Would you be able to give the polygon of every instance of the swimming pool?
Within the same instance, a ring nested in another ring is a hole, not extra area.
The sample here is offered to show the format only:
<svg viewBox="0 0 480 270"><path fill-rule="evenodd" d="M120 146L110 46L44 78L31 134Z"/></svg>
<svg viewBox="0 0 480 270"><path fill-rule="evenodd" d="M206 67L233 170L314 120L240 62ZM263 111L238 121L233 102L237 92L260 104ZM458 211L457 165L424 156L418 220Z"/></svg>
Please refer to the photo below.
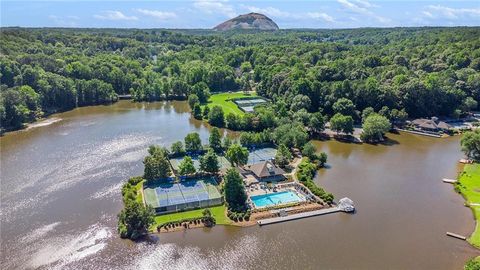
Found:
<svg viewBox="0 0 480 270"><path fill-rule="evenodd" d="M273 193L268 194L253 196L250 197L255 207L259 208L272 206L297 202L303 201L303 199L298 196L295 192L291 191L285 191L281 192Z"/></svg>

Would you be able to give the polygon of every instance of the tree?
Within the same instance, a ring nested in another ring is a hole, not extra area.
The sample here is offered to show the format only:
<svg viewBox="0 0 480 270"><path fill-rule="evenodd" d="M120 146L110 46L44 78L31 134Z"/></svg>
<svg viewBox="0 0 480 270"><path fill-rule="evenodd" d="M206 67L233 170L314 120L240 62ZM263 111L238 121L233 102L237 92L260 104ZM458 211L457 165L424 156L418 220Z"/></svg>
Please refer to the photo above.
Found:
<svg viewBox="0 0 480 270"><path fill-rule="evenodd" d="M367 118L367 117L376 112L374 110L372 107L368 107L366 108L362 111L362 116L361 114L362 120L362 124Z"/></svg>
<svg viewBox="0 0 480 270"><path fill-rule="evenodd" d="M480 129L475 129L477 130L465 132L461 139L461 146L462 150L468 158L478 161L480 161Z"/></svg>
<svg viewBox="0 0 480 270"><path fill-rule="evenodd" d="M203 219L202 219L206 227L211 227L215 225L216 221L214 217L213 217L211 212L209 208L206 208L206 209L202 211Z"/></svg>
<svg viewBox="0 0 480 270"><path fill-rule="evenodd" d="M405 109L397 110L399 109L392 109L391 113L390 114L392 123L398 125L403 125L408 118L408 114L406 113Z"/></svg>
<svg viewBox="0 0 480 270"><path fill-rule="evenodd" d="M306 111L308 110L304 109L300 109L300 110L294 112L293 115L293 119L294 121L302 123L305 127L306 126L308 125L310 120L311 120L311 114Z"/></svg>
<svg viewBox="0 0 480 270"><path fill-rule="evenodd" d="M295 123L289 123L281 125L274 130L273 135L274 140L278 145L283 144L289 147L294 147L301 148L306 143L308 139L308 135L305 129L301 123L293 122Z"/></svg>
<svg viewBox="0 0 480 270"><path fill-rule="evenodd" d="M283 167L284 167L289 164L289 163L292 159L292 155L290 151L284 144L280 144L277 150L277 152L275 156L275 162L278 166Z"/></svg>
<svg viewBox="0 0 480 270"><path fill-rule="evenodd" d="M296 95L293 99L290 108L291 111L297 111L303 109L309 110L311 106L311 101L309 97L304 95L298 94L300 95Z"/></svg>
<svg viewBox="0 0 480 270"><path fill-rule="evenodd" d="M210 91L207 84L206 83L202 81L195 84L192 88L192 92L197 96L200 103L204 103L208 101L208 99L210 96Z"/></svg>
<svg viewBox="0 0 480 270"><path fill-rule="evenodd" d="M118 216L118 232L122 238L129 238L133 240L137 239L148 232L148 228L154 223L154 210L149 206L145 207L142 203L138 202L135 200L128 200L125 202L125 207L121 211Z"/></svg>
<svg viewBox="0 0 480 270"><path fill-rule="evenodd" d="M228 149L232 144L232 140L227 136L225 136L222 143L223 149Z"/></svg>
<svg viewBox="0 0 480 270"><path fill-rule="evenodd" d="M248 160L249 153L247 148L243 147L238 144L232 144L228 149L225 156L230 162L232 166L241 166L246 164Z"/></svg>
<svg viewBox="0 0 480 270"><path fill-rule="evenodd" d="M314 145L310 142L307 142L303 147L302 151L302 155L307 157L311 159L311 160L315 160L317 158L316 153L316 149Z"/></svg>
<svg viewBox="0 0 480 270"><path fill-rule="evenodd" d="M157 145L150 145L148 149L148 153L153 156L156 155L163 155L167 157L168 157L169 153L168 149L165 147L161 147Z"/></svg>
<svg viewBox="0 0 480 270"><path fill-rule="evenodd" d="M209 144L212 149L217 152L220 152L222 149L222 140L221 142L222 137L218 128L217 127L213 127L210 134L209 139Z"/></svg>
<svg viewBox="0 0 480 270"><path fill-rule="evenodd" d="M480 260L475 259L477 258L473 258L469 260L468 260L463 269L466 270L479 270L480 268Z"/></svg>
<svg viewBox="0 0 480 270"><path fill-rule="evenodd" d="M338 132L336 133L342 132L346 134L352 134L354 129L353 128L353 118L350 116L345 116L339 113L336 113L330 120L330 126L333 131Z"/></svg>
<svg viewBox="0 0 480 270"><path fill-rule="evenodd" d="M340 98L334 103L332 108L335 113L339 113L343 115L354 117L355 115L355 106L351 100L346 98Z"/></svg>
<svg viewBox="0 0 480 270"><path fill-rule="evenodd" d="M208 119L210 111L210 108L208 106L204 106L203 113L203 119Z"/></svg>
<svg viewBox="0 0 480 270"><path fill-rule="evenodd" d="M211 173L216 173L219 171L220 167L218 160L218 158L214 151L211 149L209 149L206 154L201 157L200 160L200 170Z"/></svg>
<svg viewBox="0 0 480 270"><path fill-rule="evenodd" d="M201 107L199 103L195 103L194 107L193 108L193 115L195 119L200 120L201 120L203 115L202 116L202 112ZM209 108L207 107L209 106L205 106L205 109Z"/></svg>
<svg viewBox="0 0 480 270"><path fill-rule="evenodd" d="M318 156L318 162L320 167L324 167L327 161L328 156L327 155L325 152L321 152Z"/></svg>
<svg viewBox="0 0 480 270"><path fill-rule="evenodd" d="M196 104L199 103L199 97L195 94L190 94L188 98L188 103L191 109L193 109Z"/></svg>
<svg viewBox="0 0 480 270"><path fill-rule="evenodd" d="M164 179L170 176L170 162L169 164L167 153L160 148L150 147L149 151L150 155L144 158L144 178L148 181L154 181L160 179Z"/></svg>
<svg viewBox="0 0 480 270"><path fill-rule="evenodd" d="M243 183L242 176L241 178L240 174L233 168L228 169L224 178L225 182L224 188L225 200L227 202L228 208L236 212L241 212L245 210L247 197Z"/></svg>
<svg viewBox="0 0 480 270"><path fill-rule="evenodd" d="M213 106L209 113L208 120L211 125L219 127L223 127L225 124L224 113L222 107L215 105L217 106Z"/></svg>
<svg viewBox="0 0 480 270"><path fill-rule="evenodd" d="M467 97L463 102L462 106L463 110L469 112L467 111L475 110L477 107L478 106L478 102L474 99L471 97Z"/></svg>
<svg viewBox="0 0 480 270"><path fill-rule="evenodd" d="M361 136L362 140L367 141L375 141L382 140L384 134L390 130L391 124L388 119L384 116L374 113L368 116L362 125L363 130Z"/></svg>
<svg viewBox="0 0 480 270"><path fill-rule="evenodd" d="M188 152L198 152L202 150L203 150L200 137L198 133L194 132L192 133L186 134L188 135L184 138L185 146L185 150Z"/></svg>
<svg viewBox="0 0 480 270"><path fill-rule="evenodd" d="M194 166L192 158L190 156L186 156L182 161L179 166L179 174L182 175L188 175L193 174L197 171L196 170Z"/></svg>
<svg viewBox="0 0 480 270"><path fill-rule="evenodd" d="M308 124L308 126L312 132L319 133L317 132L322 132L325 128L325 119L323 116L320 112L316 112L316 113L311 114L310 117Z"/></svg>
<svg viewBox="0 0 480 270"><path fill-rule="evenodd" d="M171 150L172 154L177 155L181 155L185 153L185 148L184 150L183 143L180 141L176 141L178 142L173 143L171 147Z"/></svg>
<svg viewBox="0 0 480 270"><path fill-rule="evenodd" d="M227 124L226 125L228 129L235 130L239 130L241 127L241 120L236 114L230 113L228 115L227 113L226 120Z"/></svg>

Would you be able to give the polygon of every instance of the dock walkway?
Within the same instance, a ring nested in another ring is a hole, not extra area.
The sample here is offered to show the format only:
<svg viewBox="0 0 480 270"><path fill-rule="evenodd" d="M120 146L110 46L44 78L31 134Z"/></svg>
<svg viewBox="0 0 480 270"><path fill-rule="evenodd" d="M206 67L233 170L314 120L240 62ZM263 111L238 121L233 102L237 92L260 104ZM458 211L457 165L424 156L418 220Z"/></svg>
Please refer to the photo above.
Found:
<svg viewBox="0 0 480 270"><path fill-rule="evenodd" d="M333 207L331 208L323 209L295 214L290 215L282 217L276 217L257 221L258 225L262 226L265 225L273 224L292 220L315 216L322 215L339 212L344 211L337 207Z"/></svg>

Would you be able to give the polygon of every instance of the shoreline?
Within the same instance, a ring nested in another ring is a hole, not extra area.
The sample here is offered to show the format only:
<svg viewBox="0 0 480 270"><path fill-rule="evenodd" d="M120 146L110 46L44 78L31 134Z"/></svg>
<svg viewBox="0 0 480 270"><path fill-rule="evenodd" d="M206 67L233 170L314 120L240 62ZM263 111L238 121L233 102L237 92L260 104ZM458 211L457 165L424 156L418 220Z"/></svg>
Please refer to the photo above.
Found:
<svg viewBox="0 0 480 270"><path fill-rule="evenodd" d="M468 207L472 212L473 217L475 222L475 227L473 231L466 240L471 246L480 251L480 204L479 195L475 195L475 193L479 193L478 186L480 186L480 181L475 186L474 182L477 183L477 180L480 179L480 163L474 163L472 164L465 164L459 174L458 181L454 185L455 192L459 193L463 197L464 201L464 206ZM478 257L471 258L471 260L480 261L480 256L476 256Z"/></svg>
<svg viewBox="0 0 480 270"><path fill-rule="evenodd" d="M261 220L276 217L276 214L272 213L271 210L261 211L252 213L250 219L247 221L236 222L232 222L228 224L217 224L212 227L219 226L232 226L236 227L243 228L251 227L257 225L259 220ZM191 229L206 228L205 224L192 224L185 222L181 222L180 226L168 229L163 228L160 230L153 230L148 234L156 234L169 233L181 231L185 231ZM323 209L327 209L332 207L327 206L316 203L310 203L306 204L302 204L292 208L289 214L303 213Z"/></svg>

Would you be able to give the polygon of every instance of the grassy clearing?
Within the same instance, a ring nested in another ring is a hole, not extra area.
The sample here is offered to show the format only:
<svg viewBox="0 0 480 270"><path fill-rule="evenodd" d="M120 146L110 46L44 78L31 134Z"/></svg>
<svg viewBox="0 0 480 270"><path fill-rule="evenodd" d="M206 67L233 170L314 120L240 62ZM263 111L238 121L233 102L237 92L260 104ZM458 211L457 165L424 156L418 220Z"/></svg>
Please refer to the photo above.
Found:
<svg viewBox="0 0 480 270"><path fill-rule="evenodd" d="M468 240L471 244L479 248L480 248L480 205L470 205L473 204L480 204L480 164L471 164L465 165L464 170L460 176L458 184L457 183L456 188L465 198L465 199L472 209L474 213L475 217L477 221L475 230L472 234Z"/></svg>
<svg viewBox="0 0 480 270"><path fill-rule="evenodd" d="M155 223L151 228L155 228L159 225L169 222L174 221L178 221L183 219L192 218L199 218L203 216L202 212L204 209L198 209L194 210L163 215L155 216ZM232 224L230 220L226 215L226 205L221 205L219 206L211 207L210 209L213 217L215 218L217 225L227 225Z"/></svg>
<svg viewBox="0 0 480 270"><path fill-rule="evenodd" d="M144 180L140 182L136 185L135 185L134 189L135 189L137 194L136 199L136 201L142 203L143 205L143 198L141 190L143 189L143 183L146 181Z"/></svg>
<svg viewBox="0 0 480 270"><path fill-rule="evenodd" d="M211 95L209 99L207 104L210 109L214 106L217 105L221 107L226 115L230 113L237 114L235 115L243 116L244 112L238 108L236 104L232 101L230 100L233 99L247 97L252 97L257 96L256 93L248 94L247 95L243 92L235 92L233 93L220 93ZM203 105L202 108L203 110Z"/></svg>

